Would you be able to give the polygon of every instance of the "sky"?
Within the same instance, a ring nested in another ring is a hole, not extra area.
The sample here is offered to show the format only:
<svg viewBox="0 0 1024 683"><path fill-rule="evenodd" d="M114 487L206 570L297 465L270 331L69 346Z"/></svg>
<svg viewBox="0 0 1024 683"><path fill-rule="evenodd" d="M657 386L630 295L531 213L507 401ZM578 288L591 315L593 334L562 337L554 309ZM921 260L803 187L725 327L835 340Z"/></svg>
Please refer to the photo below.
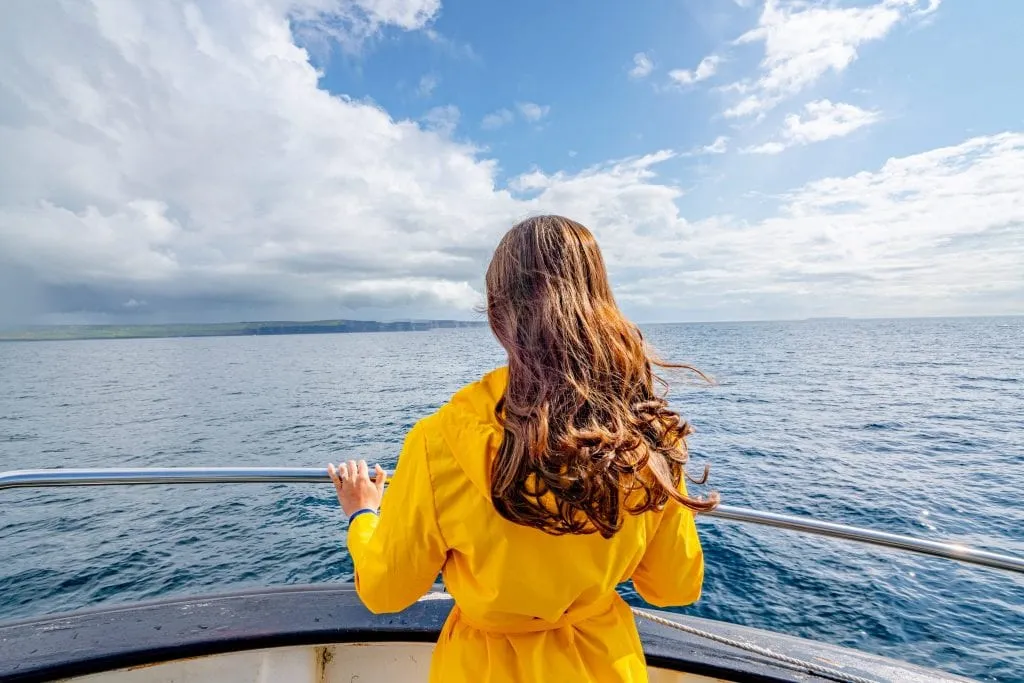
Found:
<svg viewBox="0 0 1024 683"><path fill-rule="evenodd" d="M555 212L582 222L599 238L620 307L637 322L1024 314L1024 40L1024 4L1014 0L649 0L645 2L414 0L245 0L157 2L138 0L36 0L0 4L0 324L178 322L338 318L478 318L487 261L502 234L525 216Z"/></svg>

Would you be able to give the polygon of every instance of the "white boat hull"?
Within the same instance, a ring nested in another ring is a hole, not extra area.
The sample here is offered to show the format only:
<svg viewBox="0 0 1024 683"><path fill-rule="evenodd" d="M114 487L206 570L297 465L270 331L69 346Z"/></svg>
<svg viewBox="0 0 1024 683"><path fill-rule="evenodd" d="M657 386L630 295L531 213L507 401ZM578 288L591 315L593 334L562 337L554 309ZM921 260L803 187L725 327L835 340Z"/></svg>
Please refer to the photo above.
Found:
<svg viewBox="0 0 1024 683"><path fill-rule="evenodd" d="M181 660L73 678L75 683L406 683L421 683L427 679L433 646L426 643L398 642L365 642L333 645L286 647L248 651ZM724 679L651 668L650 683L723 683Z"/></svg>

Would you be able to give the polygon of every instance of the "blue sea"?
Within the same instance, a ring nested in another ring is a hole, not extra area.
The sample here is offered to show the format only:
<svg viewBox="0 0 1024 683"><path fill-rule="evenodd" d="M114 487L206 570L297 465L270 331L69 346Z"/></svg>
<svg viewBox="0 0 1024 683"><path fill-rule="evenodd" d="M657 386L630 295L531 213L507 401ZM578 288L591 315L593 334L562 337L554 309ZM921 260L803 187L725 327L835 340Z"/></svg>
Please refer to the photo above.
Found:
<svg viewBox="0 0 1024 683"><path fill-rule="evenodd" d="M712 387L671 372L672 403L697 429L691 441L694 473L711 464L710 484L729 504L790 513L1024 555L1024 318L848 320L644 326L644 332L664 359L693 363L717 379ZM403 436L416 420L437 408L459 387L503 362L502 353L486 328L423 332L0 344L0 470L45 467L232 465L322 466L328 461L356 457L393 466ZM330 485L257 485L20 490L0 491L0 620L44 614L94 605L256 586L349 580L352 567L344 549L345 526ZM773 529L704 518L698 524L708 561L704 594L689 614L769 629L858 648L990 681L1024 681L1024 576Z"/></svg>

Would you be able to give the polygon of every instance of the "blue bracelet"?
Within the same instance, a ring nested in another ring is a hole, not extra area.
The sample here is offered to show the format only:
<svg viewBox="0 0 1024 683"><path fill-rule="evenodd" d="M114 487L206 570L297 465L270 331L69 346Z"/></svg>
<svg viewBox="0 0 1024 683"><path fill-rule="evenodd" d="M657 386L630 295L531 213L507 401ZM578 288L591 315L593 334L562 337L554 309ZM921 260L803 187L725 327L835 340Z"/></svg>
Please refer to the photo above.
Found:
<svg viewBox="0 0 1024 683"><path fill-rule="evenodd" d="M362 508L353 513L349 518L349 524L359 516L366 513L377 514L376 510L368 508Z"/></svg>

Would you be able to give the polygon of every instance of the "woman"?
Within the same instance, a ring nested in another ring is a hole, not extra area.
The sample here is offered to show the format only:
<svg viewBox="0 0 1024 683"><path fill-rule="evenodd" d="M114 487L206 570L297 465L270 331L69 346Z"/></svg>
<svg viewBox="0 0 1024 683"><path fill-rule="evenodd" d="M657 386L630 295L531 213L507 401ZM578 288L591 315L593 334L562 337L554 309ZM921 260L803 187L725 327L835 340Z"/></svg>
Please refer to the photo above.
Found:
<svg viewBox="0 0 1024 683"><path fill-rule="evenodd" d="M718 501L690 498L685 487L686 437L691 430L655 391L651 359L638 329L623 317L614 300L599 247L586 227L557 215L525 219L503 237L486 272L487 314L491 328L508 355L508 364L458 391L447 404L415 425L407 435L388 493L384 495L385 474L378 466L372 481L364 461L329 468L349 524L347 545L354 562L356 591L373 613L401 611L429 591L440 573L456 604L443 628L432 659L430 681L570 681L635 682L648 680L643 652L631 610L616 592L616 585L631 578L640 595L655 606L688 605L700 597L704 565L693 512L711 509Z"/></svg>

